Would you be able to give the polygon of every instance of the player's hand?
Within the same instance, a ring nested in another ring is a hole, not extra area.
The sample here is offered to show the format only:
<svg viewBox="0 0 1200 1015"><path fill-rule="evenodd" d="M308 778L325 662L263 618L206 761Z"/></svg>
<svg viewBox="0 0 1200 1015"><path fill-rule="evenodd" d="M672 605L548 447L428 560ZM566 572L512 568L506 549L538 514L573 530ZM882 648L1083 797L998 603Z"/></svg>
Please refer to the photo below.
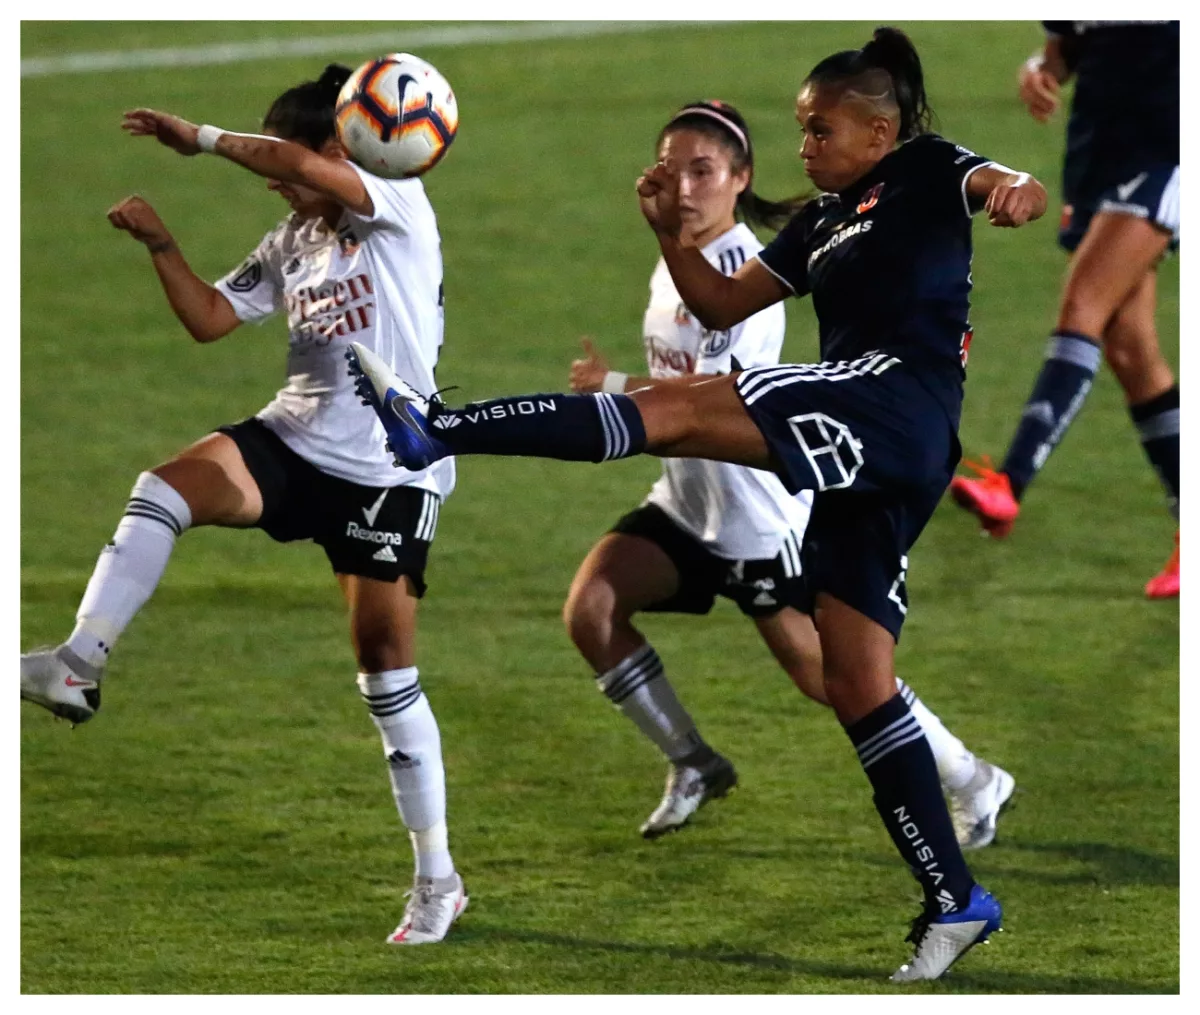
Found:
<svg viewBox="0 0 1200 1015"><path fill-rule="evenodd" d="M148 109L137 109L123 113L122 128L132 136L153 136L162 144L185 156L192 156L200 153L198 142L198 126L173 115Z"/></svg>
<svg viewBox="0 0 1200 1015"><path fill-rule="evenodd" d="M678 171L670 164L661 161L654 166L646 170L636 183L642 213L654 231L678 239L682 230L682 221L679 208L680 180Z"/></svg>
<svg viewBox="0 0 1200 1015"><path fill-rule="evenodd" d="M1039 57L1033 57L1023 65L1018 73L1019 97L1034 118L1040 122L1047 122L1058 109L1060 102L1060 86L1056 77L1045 68Z"/></svg>
<svg viewBox="0 0 1200 1015"><path fill-rule="evenodd" d="M139 196L133 195L122 200L108 211L107 218L114 227L127 232L135 239L151 248L172 243L171 235L157 213L149 203Z"/></svg>
<svg viewBox="0 0 1200 1015"><path fill-rule="evenodd" d="M609 369L607 362L595 349L590 339L585 337L580 340L585 356L581 359L574 360L571 365L569 386L571 391L579 394L599 392Z"/></svg>
<svg viewBox="0 0 1200 1015"><path fill-rule="evenodd" d="M999 227L1019 227L1043 215L1046 205L1046 192L1039 182L1027 176L1013 183L1003 183L995 186L989 195L984 206L990 224Z"/></svg>

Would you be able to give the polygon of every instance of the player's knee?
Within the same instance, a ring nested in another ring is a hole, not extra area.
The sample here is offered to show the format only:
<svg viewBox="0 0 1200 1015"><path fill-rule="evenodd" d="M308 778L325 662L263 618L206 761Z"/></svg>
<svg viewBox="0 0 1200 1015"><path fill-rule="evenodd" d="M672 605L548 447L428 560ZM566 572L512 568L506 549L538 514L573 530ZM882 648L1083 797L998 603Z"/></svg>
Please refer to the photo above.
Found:
<svg viewBox="0 0 1200 1015"><path fill-rule="evenodd" d="M645 427L648 449L652 450L672 445L691 436L697 429L697 411L691 387L663 386L643 389L633 394Z"/></svg>
<svg viewBox="0 0 1200 1015"><path fill-rule="evenodd" d="M1100 288L1092 284L1085 278L1072 278L1068 282L1063 295L1059 313L1058 327L1059 331L1069 331L1089 336L1098 336L1104 333L1117 310L1114 299Z"/></svg>
<svg viewBox="0 0 1200 1015"><path fill-rule="evenodd" d="M360 671L366 673L380 673L412 665L413 653L409 639L393 625L367 620L356 620L352 630L352 639Z"/></svg>
<svg viewBox="0 0 1200 1015"><path fill-rule="evenodd" d="M612 629L617 609L617 596L609 583L597 578L593 578L572 587L563 608L563 620L569 636L576 646L583 649L599 640L603 640L607 632Z"/></svg>

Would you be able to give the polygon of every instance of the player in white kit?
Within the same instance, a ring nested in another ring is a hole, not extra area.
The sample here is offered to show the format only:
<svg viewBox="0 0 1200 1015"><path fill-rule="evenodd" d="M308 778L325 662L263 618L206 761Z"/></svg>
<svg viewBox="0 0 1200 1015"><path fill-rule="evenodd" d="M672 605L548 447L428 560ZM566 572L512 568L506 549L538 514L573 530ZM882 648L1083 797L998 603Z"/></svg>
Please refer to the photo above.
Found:
<svg viewBox="0 0 1200 1015"><path fill-rule="evenodd" d="M417 603L425 591L424 573L441 503L455 486L452 458L419 473L395 468L383 448L384 430L358 403L342 357L350 339L366 344L418 390L430 394L443 335L442 260L436 218L420 180L380 180L350 162L335 135L332 109L349 69L331 64L319 79L288 90L274 102L263 123L268 136L233 134L144 109L126 114L124 128L133 135L151 135L185 156L210 150L261 175L293 210L239 266L212 286L195 276L153 207L138 197L127 198L108 212L111 223L145 244L172 309L197 342L215 341L241 325L283 312L288 324L287 384L256 417L218 429L166 463L139 476L113 540L102 552L77 614L77 626L68 640L54 650L21 655L21 696L76 724L89 720L99 707L104 666L120 634L157 586L179 534L198 525L260 528L277 541L310 539L322 546L347 599L360 693L382 738L393 794L415 851L415 881L403 919L388 943L417 944L441 940L468 901L448 848L444 774L438 726L419 683L414 648Z"/></svg>
<svg viewBox="0 0 1200 1015"><path fill-rule="evenodd" d="M732 600L753 621L768 648L801 691L826 705L819 641L811 618L812 604L803 576L803 537L812 503L811 491L792 497L773 473L709 460L666 458L661 476L640 508L624 516L592 549L575 576L563 613L570 636L594 670L599 688L665 755L670 765L663 799L640 829L647 839L681 828L707 800L724 796L738 782L734 766L705 742L665 676L662 660L630 620L636 611L708 614L718 594ZM707 100L683 107L660 132L657 158L679 164L684 225L709 262L729 276L763 247L746 222L778 228L796 211L797 202L768 203L752 191L753 147L746 122L730 104ZM652 275L643 331L649 376L632 377L612 370L586 340L587 356L571 365L571 390L622 392L653 385L692 384L739 369L778 364L785 331L784 306L779 302L727 331L707 332L686 309L661 258ZM994 838L997 817L1015 785L1008 773L975 757L900 680L896 681L931 743L960 843L967 848L987 846Z"/></svg>

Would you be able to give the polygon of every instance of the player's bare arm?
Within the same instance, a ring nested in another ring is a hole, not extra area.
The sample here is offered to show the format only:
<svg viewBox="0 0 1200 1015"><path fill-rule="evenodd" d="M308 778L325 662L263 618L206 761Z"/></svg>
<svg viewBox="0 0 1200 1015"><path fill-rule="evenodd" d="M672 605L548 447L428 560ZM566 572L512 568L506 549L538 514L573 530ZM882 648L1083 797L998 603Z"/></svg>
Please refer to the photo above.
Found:
<svg viewBox="0 0 1200 1015"><path fill-rule="evenodd" d="M233 331L241 323L226 297L193 272L169 231L153 207L140 196L134 195L124 199L110 209L106 216L114 227L125 232L146 246L172 310L195 340L202 343L214 341Z"/></svg>
<svg viewBox="0 0 1200 1015"><path fill-rule="evenodd" d="M1040 122L1047 122L1060 106L1060 86L1070 78L1070 72L1063 50L1062 39L1056 36L1048 36L1042 51L1031 56L1018 70L1018 94L1032 116Z"/></svg>
<svg viewBox="0 0 1200 1015"><path fill-rule="evenodd" d="M1030 174L988 164L978 169L968 178L966 186L968 198L976 207L981 203L991 225L999 227L1020 227L1041 217L1046 211L1048 198L1044 186Z"/></svg>
<svg viewBox="0 0 1200 1015"><path fill-rule="evenodd" d="M657 236L663 256L680 296L701 324L713 331L725 330L791 295L786 287L756 259L749 260L731 276L726 276L707 261L699 249L682 238L682 221L679 205L679 174L675 168L661 161L638 179L637 190L643 215Z"/></svg>
<svg viewBox="0 0 1200 1015"><path fill-rule="evenodd" d="M327 142L319 153L299 144L262 135L219 131L210 150L266 178L309 187L350 210L365 216L373 215L373 203L360 177L344 157L344 151L335 139ZM182 155L190 156L202 153L200 126L176 116L148 109L137 109L124 113L122 128L133 136L150 136Z"/></svg>

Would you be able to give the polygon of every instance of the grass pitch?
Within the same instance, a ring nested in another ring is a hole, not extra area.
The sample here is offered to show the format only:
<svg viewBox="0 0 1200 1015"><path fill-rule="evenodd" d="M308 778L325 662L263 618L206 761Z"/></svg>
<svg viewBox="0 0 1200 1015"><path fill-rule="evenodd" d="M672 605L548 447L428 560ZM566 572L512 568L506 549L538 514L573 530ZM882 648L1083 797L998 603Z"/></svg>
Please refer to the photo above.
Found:
<svg viewBox="0 0 1200 1015"><path fill-rule="evenodd" d="M907 954L902 935L919 897L872 810L866 781L833 718L795 693L735 609L724 603L707 619L648 617L643 624L704 733L739 764L742 786L681 834L644 844L635 829L657 799L664 770L651 749L603 702L557 618L573 569L604 528L641 499L658 469L650 459L597 467L533 461L468 459L442 517L421 616L420 667L444 736L453 848L473 904L444 947L386 949L410 879L409 846L393 811L375 731L358 700L340 596L317 547L275 545L260 533L200 530L183 539L160 590L113 655L101 716L75 732L21 707L22 987L25 992L891 992L883 977ZM1167 554L1173 529L1111 377L1103 372L1080 420L1038 481L1012 539L992 546L952 504L940 509L913 555L899 671L972 748L1014 772L1020 793L995 846L970 858L977 876L1005 902L1007 931L928 992L1177 992L1179 980L1178 607L1141 599L1141 585ZM118 132L120 110L143 103L235 129L252 129L278 91L321 70L323 58L24 80L22 88L21 644L60 641L135 476L217 425L255 413L281 383L285 330L278 320L201 349L174 323L142 249L109 227L104 210L132 191L153 201L199 273L211 279L236 264L285 210L259 180L217 159L187 160ZM826 53L862 43L870 25L824 23L694 26L631 36L422 50L455 83L464 117L455 148L427 182L444 234L448 329L439 380L460 385L462 397L563 387L579 334L593 335L617 368L638 369L640 321L655 250L631 192L664 118L686 100L717 96L738 104L756 133L759 191L769 196L803 190L790 101L802 74ZM1063 270L1052 213L1019 233L976 226L974 341L962 438L968 453L1001 453L1040 363ZM1012 73L1040 37L1034 24L911 24L944 134L1057 186L1064 121L1037 126L1015 101ZM25 23L23 56L349 30L345 25ZM1172 359L1178 350L1178 261L1162 269L1160 331ZM790 304L787 360L815 359L814 324L807 304Z"/></svg>

